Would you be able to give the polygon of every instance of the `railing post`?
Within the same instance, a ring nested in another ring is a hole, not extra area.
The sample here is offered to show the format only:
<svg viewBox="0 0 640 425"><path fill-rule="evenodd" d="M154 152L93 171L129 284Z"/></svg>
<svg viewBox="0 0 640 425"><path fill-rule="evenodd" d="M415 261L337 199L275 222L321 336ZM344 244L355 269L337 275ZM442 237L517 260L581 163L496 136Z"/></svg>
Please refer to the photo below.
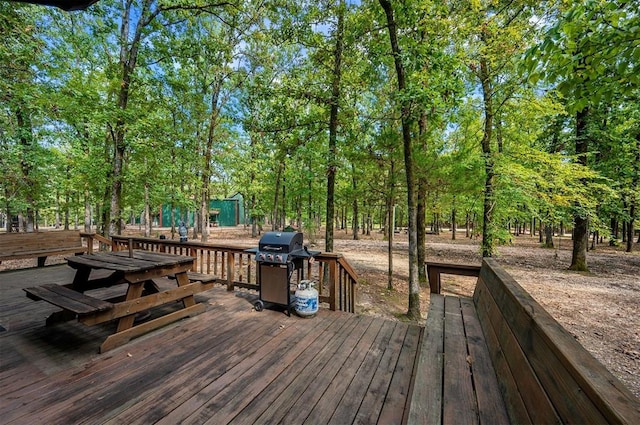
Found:
<svg viewBox="0 0 640 425"><path fill-rule="evenodd" d="M88 235L86 236L87 240L87 250L88 254L92 254L93 252L93 248L94 240L92 235Z"/></svg>
<svg viewBox="0 0 640 425"><path fill-rule="evenodd" d="M339 306L339 290L338 286L339 284L338 280L337 265L337 260L334 258L328 263L329 267L330 297L329 303L330 305L330 310L335 311Z"/></svg>
<svg viewBox="0 0 640 425"><path fill-rule="evenodd" d="M351 307L350 312L352 313L356 313L356 301L357 297L358 285L355 284L355 282L351 281L350 284L352 292L351 303Z"/></svg>
<svg viewBox="0 0 640 425"><path fill-rule="evenodd" d="M194 258L191 270L196 272L199 271L198 268L198 264L197 251L195 247L190 247L189 253L189 257L190 256Z"/></svg>
<svg viewBox="0 0 640 425"><path fill-rule="evenodd" d="M229 252L227 254L227 291L233 291L234 289L235 266L235 253Z"/></svg>

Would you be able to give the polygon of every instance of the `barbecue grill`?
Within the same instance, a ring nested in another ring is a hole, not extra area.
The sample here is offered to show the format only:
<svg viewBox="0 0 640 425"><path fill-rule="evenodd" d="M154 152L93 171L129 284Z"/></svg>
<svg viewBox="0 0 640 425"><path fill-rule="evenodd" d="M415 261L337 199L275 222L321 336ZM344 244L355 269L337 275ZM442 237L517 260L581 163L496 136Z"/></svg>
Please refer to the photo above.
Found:
<svg viewBox="0 0 640 425"><path fill-rule="evenodd" d="M290 288L292 275L294 270L299 270L304 273L304 262L321 252L317 251L309 251L303 244L303 234L299 232L266 232L260 240L258 248L253 248L245 251L255 254L257 265L257 282L259 286L259 299L254 304L255 311L261 311L264 307L264 303L274 304L285 308L289 316L295 300Z"/></svg>

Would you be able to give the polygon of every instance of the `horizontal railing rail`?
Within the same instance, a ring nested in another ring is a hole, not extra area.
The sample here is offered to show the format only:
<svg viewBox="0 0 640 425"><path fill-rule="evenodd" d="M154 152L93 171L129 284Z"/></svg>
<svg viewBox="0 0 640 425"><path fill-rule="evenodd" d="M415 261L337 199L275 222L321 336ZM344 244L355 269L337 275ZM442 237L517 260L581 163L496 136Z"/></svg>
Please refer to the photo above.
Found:
<svg viewBox="0 0 640 425"><path fill-rule="evenodd" d="M130 249L140 249L157 252L163 252L194 257L195 259L192 271L216 276L216 283L225 284L230 291L239 288L258 290L255 255L244 251L252 247L198 242L192 241L182 242L174 240L139 237L112 236L110 240L95 234L85 233L81 236L88 238L88 246L93 246L93 239L101 243L110 242L110 249L115 251ZM320 253L311 261L305 260L304 268L295 271L291 283L296 284L305 279L315 280L319 295L319 302L327 305L329 309L355 313L358 277L355 271L343 255L334 253Z"/></svg>
<svg viewBox="0 0 640 425"><path fill-rule="evenodd" d="M95 233L80 232L80 237L87 239L87 252L91 254L94 250L94 244L97 243L98 245L98 250L106 250L112 248L112 241L109 239L99 234Z"/></svg>

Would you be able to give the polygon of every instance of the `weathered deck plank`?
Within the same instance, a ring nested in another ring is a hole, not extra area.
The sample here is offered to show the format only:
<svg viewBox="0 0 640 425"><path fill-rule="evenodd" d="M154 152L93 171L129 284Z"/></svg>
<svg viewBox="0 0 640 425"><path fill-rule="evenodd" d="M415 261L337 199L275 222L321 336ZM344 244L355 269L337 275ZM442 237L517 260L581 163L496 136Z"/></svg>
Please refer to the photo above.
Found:
<svg viewBox="0 0 640 425"><path fill-rule="evenodd" d="M443 423L468 424L477 424L477 416L474 392L469 366L469 357L467 353L464 326L460 305L460 299L456 297L445 297L445 304L444 371L443 414Z"/></svg>
<svg viewBox="0 0 640 425"><path fill-rule="evenodd" d="M258 423L270 421L277 422L285 415L290 407L308 386L312 382L317 378L318 372L326 363L330 361L355 325L356 321L340 316L341 323L337 323L332 333L328 329L318 337L317 344L321 349L306 349L283 375L281 379L273 381L241 411L241 415L237 415L230 423Z"/></svg>
<svg viewBox="0 0 640 425"><path fill-rule="evenodd" d="M106 354L97 355L97 345L112 329L113 323L88 327L76 322L61 323L45 328L44 319L57 308L46 303L29 300L21 289L39 283L67 283L73 276L73 270L60 266L0 273L0 323L9 330L0 334L0 416L5 424L55 424L242 423L352 423L402 423L421 332L421 327L371 317L321 310L315 318L304 319L269 310L258 313L251 309L254 294L228 292L223 288L215 288L202 294L197 300L206 304L207 310L197 317L186 319L153 332Z"/></svg>
<svg viewBox="0 0 640 425"><path fill-rule="evenodd" d="M407 336L408 327L403 325L397 325L389 345L386 350L374 375L355 417L354 423L363 425L377 422L383 407L384 401L390 391L388 383L392 380L394 371L402 351L397 347L402 347Z"/></svg>

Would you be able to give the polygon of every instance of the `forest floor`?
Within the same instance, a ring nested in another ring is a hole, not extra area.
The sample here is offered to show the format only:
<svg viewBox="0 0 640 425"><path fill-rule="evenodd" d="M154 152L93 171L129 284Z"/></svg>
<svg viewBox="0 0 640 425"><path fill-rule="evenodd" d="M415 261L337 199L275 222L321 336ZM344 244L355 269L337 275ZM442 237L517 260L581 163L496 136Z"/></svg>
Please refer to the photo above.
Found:
<svg viewBox="0 0 640 425"><path fill-rule="evenodd" d="M625 253L623 247L609 247L607 243L596 245L596 249L588 252L589 272L580 273L567 270L571 259L571 241L569 237L554 238L555 249L541 248L537 238L527 234L513 238L512 245L500 247L496 259L530 294L590 352L629 388L636 396L640 397L640 244L634 244L634 253ZM359 275L357 313L382 317L392 320L406 320L408 297L408 245L406 232L397 233L394 238L393 257L392 289L388 290L388 244L378 230L369 236L361 235L360 240L353 240L351 235L343 230L335 230L334 251L343 254ZM456 240L451 240L451 233L446 231L438 235L427 235L427 261L480 264L479 241L464 237L464 231L459 231ZM240 226L236 228L213 228L209 241L244 246L256 246L258 240L250 238L250 229ZM470 296L474 291L475 278L442 275L442 293ZM429 305L429 291L427 286L421 290L421 309L424 319ZM305 236L305 243L318 250L324 250L324 239ZM23 266L17 261L7 261L0 264L0 270ZM132 229L126 233L139 234ZM155 238L160 232L154 231Z"/></svg>

